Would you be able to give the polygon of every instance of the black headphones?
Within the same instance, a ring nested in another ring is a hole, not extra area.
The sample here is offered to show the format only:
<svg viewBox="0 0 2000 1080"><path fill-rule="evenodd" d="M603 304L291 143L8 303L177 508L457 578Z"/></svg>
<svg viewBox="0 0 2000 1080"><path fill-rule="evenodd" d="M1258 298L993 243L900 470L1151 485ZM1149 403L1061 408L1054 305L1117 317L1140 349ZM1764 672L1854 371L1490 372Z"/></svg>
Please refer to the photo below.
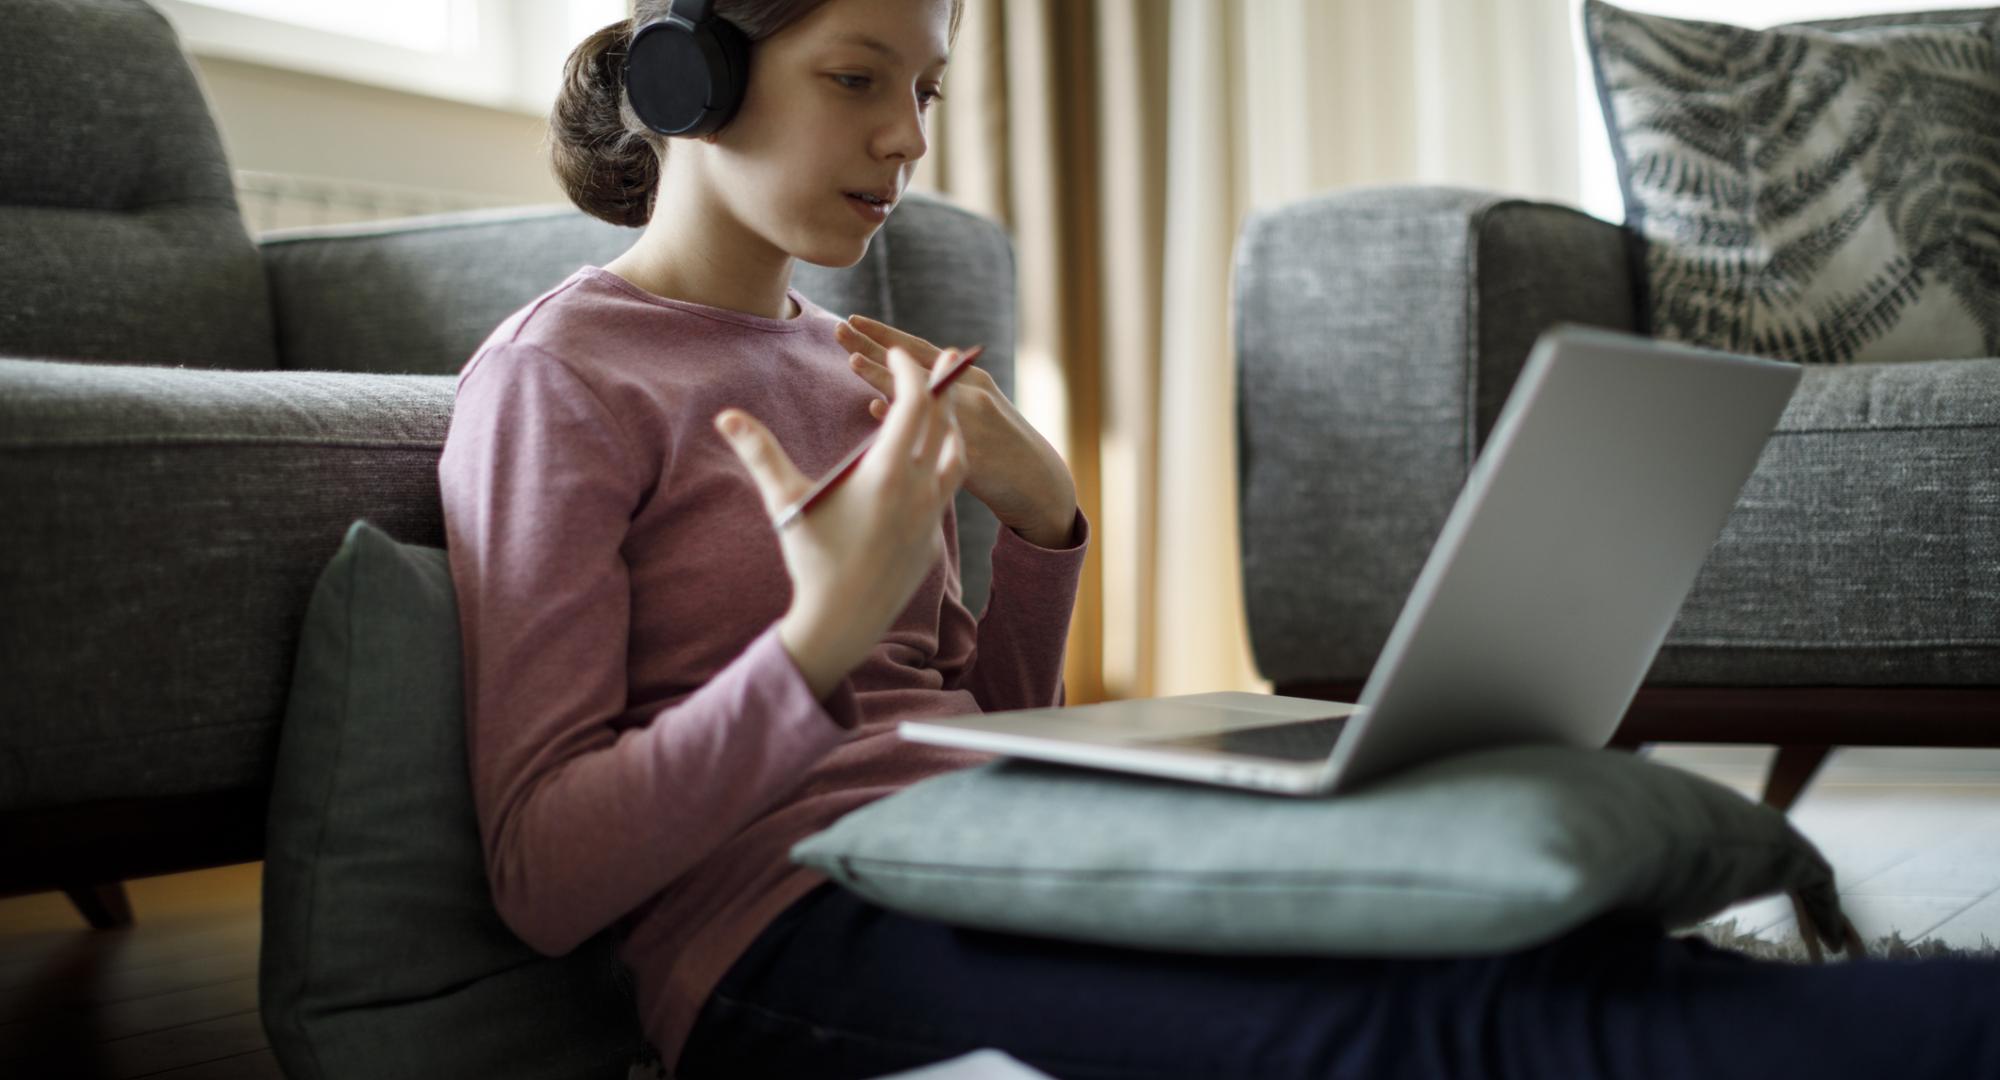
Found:
<svg viewBox="0 0 2000 1080"><path fill-rule="evenodd" d="M738 110L747 84L749 40L738 27L712 15L713 0L672 0L667 15L640 28L631 42L626 60L625 89L636 115L653 131L671 136L699 136L722 129Z"/></svg>

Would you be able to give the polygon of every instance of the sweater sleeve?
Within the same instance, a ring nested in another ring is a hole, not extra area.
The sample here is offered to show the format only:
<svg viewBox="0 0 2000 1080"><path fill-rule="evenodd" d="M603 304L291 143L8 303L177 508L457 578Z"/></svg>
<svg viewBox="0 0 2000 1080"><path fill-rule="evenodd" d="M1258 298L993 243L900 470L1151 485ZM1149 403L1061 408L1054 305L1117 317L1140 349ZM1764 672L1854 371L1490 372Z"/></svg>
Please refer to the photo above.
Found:
<svg viewBox="0 0 2000 1080"><path fill-rule="evenodd" d="M626 709L630 579L622 548L628 526L654 479L613 415L580 377L555 356L529 345L502 343L482 354L461 380L439 471L449 562L460 609L469 764L477 818L493 899L504 921L528 944L546 955L563 955L646 901L787 793L860 720L851 684L845 680L821 703L770 625L709 681L638 726L613 726Z"/></svg>
<svg viewBox="0 0 2000 1080"><path fill-rule="evenodd" d="M940 618L939 647L935 661L947 689L965 688L986 712L1061 705L1064 701L1063 667L1068 631L1090 533L1088 520L1079 507L1066 546L1056 549L1039 547L1006 526L1001 527L992 550L990 584L985 608L975 621L964 605L955 507L947 508L944 522L946 549L946 598Z"/></svg>

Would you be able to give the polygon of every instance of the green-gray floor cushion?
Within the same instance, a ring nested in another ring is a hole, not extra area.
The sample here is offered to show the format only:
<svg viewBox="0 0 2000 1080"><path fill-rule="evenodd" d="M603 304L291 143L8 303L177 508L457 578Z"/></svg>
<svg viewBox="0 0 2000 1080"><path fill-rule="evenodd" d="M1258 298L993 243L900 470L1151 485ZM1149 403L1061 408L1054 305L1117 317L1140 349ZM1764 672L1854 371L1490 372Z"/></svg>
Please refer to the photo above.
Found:
<svg viewBox="0 0 2000 1080"><path fill-rule="evenodd" d="M463 729L460 640L455 597L444 550L400 543L366 521L356 521L316 585L302 631L280 743L267 829L259 994L266 1034L286 1075L311 1080L458 1076L624 1080L631 1065L649 1056L625 972L609 929L561 959L537 954L505 927L491 901L472 801Z"/></svg>
<svg viewBox="0 0 2000 1080"><path fill-rule="evenodd" d="M1777 812L1692 773L1615 752L1553 747L1514 747L1471 753L1428 764L1336 798L1295 798L1019 760L1003 760L925 780L855 811L791 848L791 856L877 904L953 924L1080 941L1205 953L1419 956L1496 953L1536 945L1612 910L1656 915L1666 928L1694 923L1743 898L1795 890L1831 946L1842 924L1832 870L1820 853Z"/></svg>

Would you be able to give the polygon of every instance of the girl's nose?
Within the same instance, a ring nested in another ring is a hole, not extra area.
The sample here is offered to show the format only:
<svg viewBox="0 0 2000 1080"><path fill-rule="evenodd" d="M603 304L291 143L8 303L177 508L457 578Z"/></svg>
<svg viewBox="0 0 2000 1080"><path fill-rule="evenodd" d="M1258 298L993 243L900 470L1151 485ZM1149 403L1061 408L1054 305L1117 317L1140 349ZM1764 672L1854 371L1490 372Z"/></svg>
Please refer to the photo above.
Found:
<svg viewBox="0 0 2000 1080"><path fill-rule="evenodd" d="M880 150L883 157L890 159L899 158L908 162L914 162L922 157L928 146L925 128L925 117L916 97L913 93L898 106L896 117L881 134L882 144Z"/></svg>

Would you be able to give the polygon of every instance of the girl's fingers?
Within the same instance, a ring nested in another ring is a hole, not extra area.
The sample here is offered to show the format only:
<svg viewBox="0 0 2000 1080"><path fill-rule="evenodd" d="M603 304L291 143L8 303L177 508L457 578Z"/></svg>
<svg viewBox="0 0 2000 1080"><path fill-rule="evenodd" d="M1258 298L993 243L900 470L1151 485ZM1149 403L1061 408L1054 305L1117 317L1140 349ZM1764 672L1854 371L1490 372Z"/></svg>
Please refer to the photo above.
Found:
<svg viewBox="0 0 2000 1080"><path fill-rule="evenodd" d="M921 438L925 437L933 400L926 391L927 372L904 351L897 347L889 355L889 366L895 377L895 393L881 435L885 452L893 455L892 460L912 454Z"/></svg>
<svg viewBox="0 0 2000 1080"><path fill-rule="evenodd" d="M730 408L718 413L715 419L716 426L749 471L770 513L774 516L787 504L811 486L810 480L801 473L766 427L754 417L738 409ZM724 424L729 420L737 421L734 430Z"/></svg>
<svg viewBox="0 0 2000 1080"><path fill-rule="evenodd" d="M939 348L926 340L879 321L857 314L849 320L857 329L871 336L886 340L888 345L899 345L914 354L936 353Z"/></svg>
<svg viewBox="0 0 2000 1080"><path fill-rule="evenodd" d="M853 333L842 335L849 338L872 358L880 360L889 348L901 347L927 369L934 363L941 350L930 342L865 316L853 315L846 321Z"/></svg>
<svg viewBox="0 0 2000 1080"><path fill-rule="evenodd" d="M950 501L962 483L966 474L966 463L962 433L954 425L941 451L937 473L941 499L946 502Z"/></svg>
<svg viewBox="0 0 2000 1080"><path fill-rule="evenodd" d="M870 336L854 325L851 319L847 323L837 325L836 332L838 340L853 351L878 364L885 362L888 348L884 343Z"/></svg>
<svg viewBox="0 0 2000 1080"><path fill-rule="evenodd" d="M850 354L849 368L880 392L889 393L893 388L893 378L883 362L879 362L857 352Z"/></svg>
<svg viewBox="0 0 2000 1080"><path fill-rule="evenodd" d="M924 438L915 455L915 460L929 467L934 467L936 458L945 439L951 428L950 414L951 406L948 401L938 401L931 411Z"/></svg>

